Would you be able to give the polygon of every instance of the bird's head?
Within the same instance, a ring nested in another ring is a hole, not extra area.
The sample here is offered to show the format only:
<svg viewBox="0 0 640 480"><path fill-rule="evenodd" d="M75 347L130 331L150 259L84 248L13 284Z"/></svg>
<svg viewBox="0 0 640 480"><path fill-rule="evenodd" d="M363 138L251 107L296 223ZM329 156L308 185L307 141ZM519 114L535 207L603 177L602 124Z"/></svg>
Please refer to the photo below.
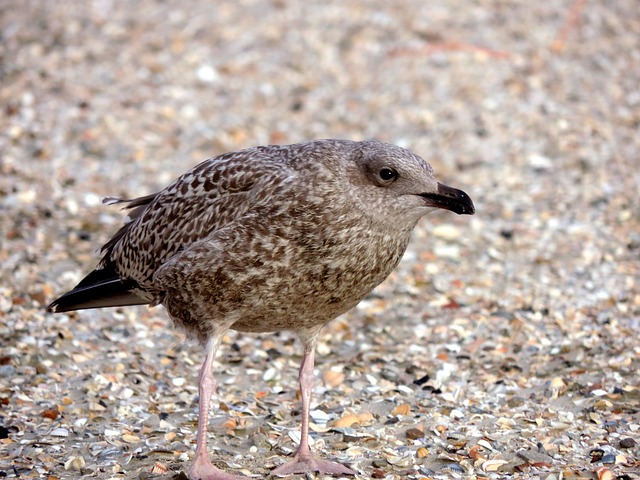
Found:
<svg viewBox="0 0 640 480"><path fill-rule="evenodd" d="M431 165L424 160L406 149L390 144L374 141L359 142L352 154L354 161L349 173L354 187L351 194L378 218L386 216L392 224L404 223L413 224L422 216L434 209L445 209L460 214L474 214L475 209L471 198L461 190L444 185L436 180Z"/></svg>

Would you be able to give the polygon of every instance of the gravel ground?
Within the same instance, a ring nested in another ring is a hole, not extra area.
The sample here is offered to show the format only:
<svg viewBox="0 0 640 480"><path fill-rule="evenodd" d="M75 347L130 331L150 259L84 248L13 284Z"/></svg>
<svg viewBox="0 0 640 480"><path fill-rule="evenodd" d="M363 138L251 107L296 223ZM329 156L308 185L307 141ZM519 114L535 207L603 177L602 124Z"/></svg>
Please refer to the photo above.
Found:
<svg viewBox="0 0 640 480"><path fill-rule="evenodd" d="M408 147L432 163L443 182L467 190L478 208L474 218L440 212L423 220L399 269L366 300L325 329L319 350L313 414L314 450L347 463L367 478L441 478L628 479L640 478L640 175L640 12L636 0L531 2L489 0L320 2L270 1L209 2L192 0L57 2L0 0L0 476L11 478L169 478L186 469L194 448L200 349L172 327L163 309L124 308L65 315L45 314L44 305L77 282L97 261L96 249L117 229L123 213L99 203L103 194L130 197L154 192L191 166L212 155L258 144L289 143L316 138L380 139ZM221 385L209 432L221 467L262 479L294 449L300 409L296 394L300 344L287 332L275 335L229 335L218 364Z"/></svg>

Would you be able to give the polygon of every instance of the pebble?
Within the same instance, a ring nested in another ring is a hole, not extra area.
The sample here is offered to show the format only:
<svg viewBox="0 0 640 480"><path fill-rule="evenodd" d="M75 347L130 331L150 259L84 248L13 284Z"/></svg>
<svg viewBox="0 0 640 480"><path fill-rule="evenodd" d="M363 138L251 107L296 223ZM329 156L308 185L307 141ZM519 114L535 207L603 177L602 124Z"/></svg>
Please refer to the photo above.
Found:
<svg viewBox="0 0 640 480"><path fill-rule="evenodd" d="M6 364L8 365L0 365L0 378L7 378L12 377L16 375L16 368L15 366Z"/></svg>
<svg viewBox="0 0 640 480"><path fill-rule="evenodd" d="M627 437L620 440L619 444L621 448L634 448L637 444L637 443L633 438Z"/></svg>
<svg viewBox="0 0 640 480"><path fill-rule="evenodd" d="M406 438L410 440L414 440L422 438L426 435L424 431L417 428L410 428L405 431Z"/></svg>
<svg viewBox="0 0 640 480"><path fill-rule="evenodd" d="M431 233L436 237L441 238L447 240L453 240L458 238L461 234L461 230L457 227L451 224L441 224L432 229Z"/></svg>
<svg viewBox="0 0 640 480"><path fill-rule="evenodd" d="M178 378L173 378L172 381L173 385L180 387L184 386L186 382L186 379L182 377L176 377Z"/></svg>
<svg viewBox="0 0 640 480"><path fill-rule="evenodd" d="M451 259L456 259L460 258L460 246L453 244L444 244L442 245L438 245L434 248L434 252L436 256L440 258Z"/></svg>

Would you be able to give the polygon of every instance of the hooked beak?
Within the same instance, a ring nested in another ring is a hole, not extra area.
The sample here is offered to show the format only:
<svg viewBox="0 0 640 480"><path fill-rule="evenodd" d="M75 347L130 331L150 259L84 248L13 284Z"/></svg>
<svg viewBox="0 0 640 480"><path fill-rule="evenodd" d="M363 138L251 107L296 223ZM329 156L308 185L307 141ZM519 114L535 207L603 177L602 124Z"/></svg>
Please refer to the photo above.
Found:
<svg viewBox="0 0 640 480"><path fill-rule="evenodd" d="M467 214L471 215L475 213L475 208L471 199L464 191L438 183L437 193L425 193L419 195L424 198L427 206L449 210L458 214Z"/></svg>

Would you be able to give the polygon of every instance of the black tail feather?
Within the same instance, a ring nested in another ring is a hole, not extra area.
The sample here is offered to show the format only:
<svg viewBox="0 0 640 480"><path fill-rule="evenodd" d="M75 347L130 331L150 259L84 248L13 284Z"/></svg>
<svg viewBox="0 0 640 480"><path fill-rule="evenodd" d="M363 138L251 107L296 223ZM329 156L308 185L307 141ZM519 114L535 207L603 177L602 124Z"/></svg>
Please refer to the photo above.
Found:
<svg viewBox="0 0 640 480"><path fill-rule="evenodd" d="M121 280L112 264L108 264L105 268L95 270L88 275L72 290L51 303L46 310L50 312L64 312L85 309L137 305L141 305L151 303L132 292L140 286L133 280Z"/></svg>

